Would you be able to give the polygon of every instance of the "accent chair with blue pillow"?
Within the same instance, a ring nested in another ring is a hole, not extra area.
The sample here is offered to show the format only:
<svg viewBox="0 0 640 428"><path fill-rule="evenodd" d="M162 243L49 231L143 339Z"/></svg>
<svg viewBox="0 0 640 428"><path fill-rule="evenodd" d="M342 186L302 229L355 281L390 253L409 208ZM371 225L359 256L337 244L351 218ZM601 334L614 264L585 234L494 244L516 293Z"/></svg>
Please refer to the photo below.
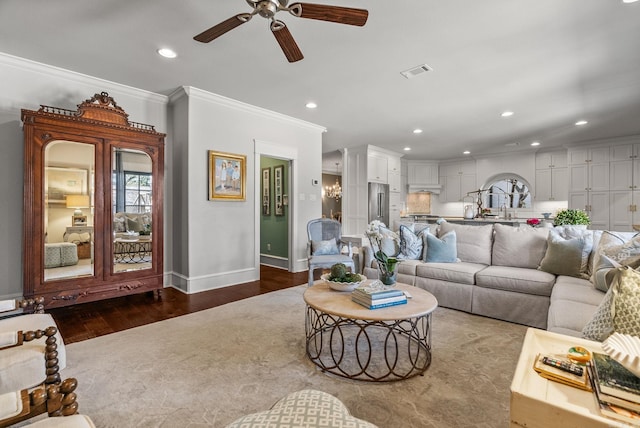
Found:
<svg viewBox="0 0 640 428"><path fill-rule="evenodd" d="M307 251L309 271L308 282L309 287L314 284L313 273L315 269L328 269L337 263L342 263L351 268L351 272L355 272L355 264L353 259L353 255L351 242L342 242L341 237L341 223L331 219L322 218L309 221L307 225L308 239ZM348 248L348 254L342 254L340 250L345 244Z"/></svg>

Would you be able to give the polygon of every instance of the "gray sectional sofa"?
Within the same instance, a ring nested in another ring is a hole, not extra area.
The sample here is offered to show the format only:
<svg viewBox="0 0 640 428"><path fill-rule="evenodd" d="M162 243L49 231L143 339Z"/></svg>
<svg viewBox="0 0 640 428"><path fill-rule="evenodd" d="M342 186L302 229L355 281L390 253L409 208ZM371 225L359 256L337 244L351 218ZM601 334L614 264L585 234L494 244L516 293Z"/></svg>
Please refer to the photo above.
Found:
<svg viewBox="0 0 640 428"><path fill-rule="evenodd" d="M451 232L455 233L456 241L457 261L452 263L426 262L424 256L418 260L403 260L399 263L397 280L430 291L437 299L440 306L575 336L580 336L583 328L592 317L605 294L594 286L590 279L592 275L593 255L597 248L602 231L578 231L558 227L550 235L550 228L515 227L498 224L472 226L444 222L439 225L429 224L431 234L440 237ZM369 278L377 278L377 270L371 247L364 246L363 251L363 274ZM563 251L568 241L580 236L581 251L577 259ZM418 230L426 225L402 225L422 237L424 245L429 249L424 230ZM558 235L564 236L566 241L556 242ZM629 239L635 235L631 233L622 233Z"/></svg>

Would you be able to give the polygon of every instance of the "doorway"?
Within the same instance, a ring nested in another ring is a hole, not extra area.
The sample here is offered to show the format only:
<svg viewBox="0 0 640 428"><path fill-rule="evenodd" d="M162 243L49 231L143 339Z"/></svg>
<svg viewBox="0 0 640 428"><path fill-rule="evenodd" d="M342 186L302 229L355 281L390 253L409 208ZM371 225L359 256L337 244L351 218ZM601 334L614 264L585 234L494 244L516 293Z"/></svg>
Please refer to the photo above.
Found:
<svg viewBox="0 0 640 428"><path fill-rule="evenodd" d="M289 270L289 241L290 217L289 212L290 166L290 160L261 155L260 160L261 181L260 190L261 200L260 208L260 264Z"/></svg>

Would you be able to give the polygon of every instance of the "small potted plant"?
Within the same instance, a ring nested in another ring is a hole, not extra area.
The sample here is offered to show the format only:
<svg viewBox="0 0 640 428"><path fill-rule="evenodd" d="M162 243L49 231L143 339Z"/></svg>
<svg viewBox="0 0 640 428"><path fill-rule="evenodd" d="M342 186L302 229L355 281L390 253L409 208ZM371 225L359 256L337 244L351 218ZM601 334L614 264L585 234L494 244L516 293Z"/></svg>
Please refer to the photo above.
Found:
<svg viewBox="0 0 640 428"><path fill-rule="evenodd" d="M564 209L557 212L554 219L554 226L567 225L580 225L585 227L590 224L590 219L586 212L582 210L576 209Z"/></svg>

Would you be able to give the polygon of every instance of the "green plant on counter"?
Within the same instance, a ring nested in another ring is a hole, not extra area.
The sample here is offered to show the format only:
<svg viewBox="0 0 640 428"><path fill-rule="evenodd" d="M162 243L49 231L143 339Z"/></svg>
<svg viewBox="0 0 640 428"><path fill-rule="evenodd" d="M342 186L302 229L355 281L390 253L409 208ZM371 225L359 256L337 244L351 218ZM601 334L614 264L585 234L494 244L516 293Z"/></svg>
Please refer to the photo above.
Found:
<svg viewBox="0 0 640 428"><path fill-rule="evenodd" d="M582 210L576 209L565 209L557 212L554 219L554 226L563 225L590 225L590 219L586 212Z"/></svg>

